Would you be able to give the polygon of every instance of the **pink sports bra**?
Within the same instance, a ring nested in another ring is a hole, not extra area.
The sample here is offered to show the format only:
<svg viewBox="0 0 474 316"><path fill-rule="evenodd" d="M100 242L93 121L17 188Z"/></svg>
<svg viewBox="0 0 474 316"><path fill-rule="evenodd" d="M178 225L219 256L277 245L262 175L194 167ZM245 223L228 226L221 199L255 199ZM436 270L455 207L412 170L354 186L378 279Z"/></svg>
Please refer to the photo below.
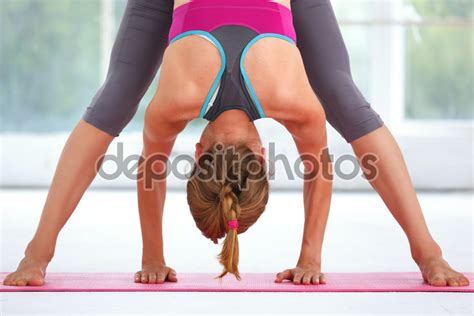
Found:
<svg viewBox="0 0 474 316"><path fill-rule="evenodd" d="M278 3L268 0L194 0L175 9L173 15L173 22L170 30L169 41L178 35L185 32L195 30L199 30L210 32L217 28L227 25L237 25L244 26L253 30L259 34L268 33L277 33L288 37L292 39L296 42L296 35L292 21L292 13L287 7Z"/></svg>

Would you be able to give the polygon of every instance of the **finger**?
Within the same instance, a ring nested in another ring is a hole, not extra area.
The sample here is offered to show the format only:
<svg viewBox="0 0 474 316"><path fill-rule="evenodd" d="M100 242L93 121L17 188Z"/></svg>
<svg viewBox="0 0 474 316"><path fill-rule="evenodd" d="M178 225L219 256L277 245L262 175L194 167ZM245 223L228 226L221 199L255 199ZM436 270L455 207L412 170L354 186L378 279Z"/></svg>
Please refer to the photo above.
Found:
<svg viewBox="0 0 474 316"><path fill-rule="evenodd" d="M314 285L319 285L320 283L320 276L319 274L314 274L316 275L313 275L311 284L312 283Z"/></svg>
<svg viewBox="0 0 474 316"><path fill-rule="evenodd" d="M167 280L171 282L177 282L176 270L175 272L175 270L170 268L169 271L168 275Z"/></svg>
<svg viewBox="0 0 474 316"><path fill-rule="evenodd" d="M291 280L292 276L292 274L290 270L286 270L282 272L281 272L276 275L276 279L275 282L280 283L284 280Z"/></svg>
<svg viewBox="0 0 474 316"><path fill-rule="evenodd" d="M148 282L148 273L144 272L142 272L141 277L141 283L147 284Z"/></svg>
<svg viewBox="0 0 474 316"><path fill-rule="evenodd" d="M305 285L309 285L311 282L312 278L314 274L310 272L308 272L304 274L302 278L302 283Z"/></svg>
<svg viewBox="0 0 474 316"><path fill-rule="evenodd" d="M157 273L157 278L156 283L159 284L163 284L165 281L166 277L166 273L164 272L161 272Z"/></svg>
<svg viewBox="0 0 474 316"><path fill-rule="evenodd" d="M148 283L151 284L156 284L157 277L156 273L152 273L154 272L150 273L149 272Z"/></svg>
<svg viewBox="0 0 474 316"><path fill-rule="evenodd" d="M294 275L293 279L293 283L296 284L301 284L303 276L303 273L301 272L296 272Z"/></svg>
<svg viewBox="0 0 474 316"><path fill-rule="evenodd" d="M323 274L322 273L319 277L319 280L320 284L326 284L327 280L326 282L326 276Z"/></svg>
<svg viewBox="0 0 474 316"><path fill-rule="evenodd" d="M139 283L141 279L141 271L137 272L136 272L134 276L134 281L135 283Z"/></svg>

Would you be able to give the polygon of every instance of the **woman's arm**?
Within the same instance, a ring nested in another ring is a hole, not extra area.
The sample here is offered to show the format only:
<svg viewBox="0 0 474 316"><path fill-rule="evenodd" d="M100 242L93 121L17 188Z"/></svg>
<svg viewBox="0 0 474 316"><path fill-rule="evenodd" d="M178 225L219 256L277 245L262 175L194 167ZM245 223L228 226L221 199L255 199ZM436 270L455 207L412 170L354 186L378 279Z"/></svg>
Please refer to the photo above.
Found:
<svg viewBox="0 0 474 316"><path fill-rule="evenodd" d="M305 176L303 193L305 214L304 230L300 254L296 268L287 270L277 275L276 281L280 282L285 279L289 279L296 283L311 284L325 283L324 275L321 272L321 254L324 235L328 218L332 189L332 166L327 149L327 141L325 125L325 118L322 108L305 117L304 121L290 123L286 122L284 124L292 135L304 166L304 172Z"/></svg>
<svg viewBox="0 0 474 316"><path fill-rule="evenodd" d="M180 120L176 121L171 120L177 116L161 110L168 107L155 97L148 108L145 117L145 123L143 136L144 146L137 180L138 202L143 245L142 254L142 270L135 274L135 282L146 283L162 283L166 281L177 282L176 271L166 266L164 255L163 234L163 211L166 194L166 184L167 162L178 134L185 128L187 121Z"/></svg>
<svg viewBox="0 0 474 316"><path fill-rule="evenodd" d="M305 213L304 231L300 255L298 262L298 266L305 265L321 265L321 256L323 239L329 212L330 203L332 192L332 167L325 139L326 136L314 137L314 128L309 132L313 133L313 137L299 138L295 137L295 142L304 165L305 174L303 194Z"/></svg>

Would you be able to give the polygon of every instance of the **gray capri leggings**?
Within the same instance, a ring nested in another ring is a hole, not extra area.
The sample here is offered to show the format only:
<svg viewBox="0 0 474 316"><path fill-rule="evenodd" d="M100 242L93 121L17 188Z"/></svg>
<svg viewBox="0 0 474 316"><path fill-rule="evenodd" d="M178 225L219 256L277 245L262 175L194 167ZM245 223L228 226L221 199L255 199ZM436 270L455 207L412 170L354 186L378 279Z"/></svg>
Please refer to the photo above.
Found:
<svg viewBox="0 0 474 316"><path fill-rule="evenodd" d="M129 0L119 30L113 49L107 78L95 96L83 117L85 121L113 136L117 136L129 122L136 112L138 104L155 76L161 62L164 50L167 46L169 29L172 21L173 1L149 0ZM291 0L298 47L301 53L310 84L324 107L328 122L349 142L365 135L382 126L383 122L378 114L374 111L353 82L348 55L330 0Z"/></svg>
<svg viewBox="0 0 474 316"><path fill-rule="evenodd" d="M113 136L118 136L136 113L139 103L153 80L161 63L164 51L168 44L168 35L172 20L173 1L153 0L129 0L124 13L112 51L107 76L105 81L94 97L82 119L101 130Z"/></svg>

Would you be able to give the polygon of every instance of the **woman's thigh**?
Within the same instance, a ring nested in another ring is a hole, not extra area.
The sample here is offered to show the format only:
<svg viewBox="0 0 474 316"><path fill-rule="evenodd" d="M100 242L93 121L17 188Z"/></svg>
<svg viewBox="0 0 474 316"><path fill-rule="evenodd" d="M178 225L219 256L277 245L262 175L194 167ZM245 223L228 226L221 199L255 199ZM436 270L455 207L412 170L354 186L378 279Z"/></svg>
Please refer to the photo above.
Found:
<svg viewBox="0 0 474 316"><path fill-rule="evenodd" d="M293 19L298 41L298 48L300 49L308 77L312 87L324 106L327 118L331 125L349 142L367 134L383 125L383 121L366 100L354 82L351 73L349 56L331 4L330 0L292 0Z"/></svg>
<svg viewBox="0 0 474 316"><path fill-rule="evenodd" d="M106 80L96 94L83 117L86 122L116 137L133 117L140 101L153 79L161 62L164 51L168 44L168 34L172 19L172 3L165 1L129 0L126 7L112 51Z"/></svg>

